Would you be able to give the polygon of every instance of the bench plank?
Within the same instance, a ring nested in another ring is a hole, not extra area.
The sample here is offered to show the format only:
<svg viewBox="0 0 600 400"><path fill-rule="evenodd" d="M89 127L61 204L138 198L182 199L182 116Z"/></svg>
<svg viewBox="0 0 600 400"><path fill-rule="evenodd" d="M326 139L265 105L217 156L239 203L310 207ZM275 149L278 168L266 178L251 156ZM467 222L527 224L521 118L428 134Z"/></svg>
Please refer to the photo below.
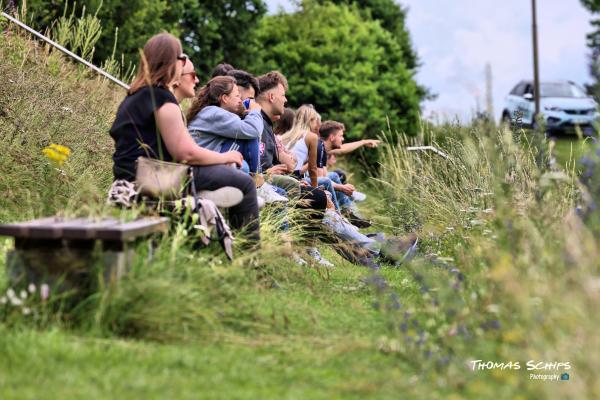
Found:
<svg viewBox="0 0 600 400"><path fill-rule="evenodd" d="M18 223L0 225L0 236L9 236L25 238L32 237L30 238L49 239L55 239L59 237L60 233L53 228L53 224L61 220L56 217L49 217Z"/></svg>
<svg viewBox="0 0 600 400"><path fill-rule="evenodd" d="M165 232L168 230L169 222L169 218L163 217L158 218L146 219L133 221L128 223L108 227L98 230L96 237L103 240L122 240L122 241L134 239L137 237L159 232Z"/></svg>
<svg viewBox="0 0 600 400"><path fill-rule="evenodd" d="M122 223L118 220L113 218L101 220L92 220L84 218L65 220L55 217L41 219L12 224L6 224L0 225L0 236L11 236L17 238L48 239L92 240L96 239L103 240L127 241L154 233L167 231L169 219L165 217L157 218L148 218Z"/></svg>
<svg viewBox="0 0 600 400"><path fill-rule="evenodd" d="M103 229L117 225L121 222L116 219L111 218L98 221L83 220L83 223L72 222L67 222L62 225L62 237L66 239L93 239L97 238L97 232L99 229Z"/></svg>

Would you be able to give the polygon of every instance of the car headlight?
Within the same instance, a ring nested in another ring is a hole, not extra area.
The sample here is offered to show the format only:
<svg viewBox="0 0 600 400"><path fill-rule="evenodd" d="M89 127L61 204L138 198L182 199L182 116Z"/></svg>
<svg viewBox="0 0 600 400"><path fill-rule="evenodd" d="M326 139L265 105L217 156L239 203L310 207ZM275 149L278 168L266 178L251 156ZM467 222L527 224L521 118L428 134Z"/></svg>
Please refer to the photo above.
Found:
<svg viewBox="0 0 600 400"><path fill-rule="evenodd" d="M548 111L563 111L562 108L555 106L545 106L544 109Z"/></svg>

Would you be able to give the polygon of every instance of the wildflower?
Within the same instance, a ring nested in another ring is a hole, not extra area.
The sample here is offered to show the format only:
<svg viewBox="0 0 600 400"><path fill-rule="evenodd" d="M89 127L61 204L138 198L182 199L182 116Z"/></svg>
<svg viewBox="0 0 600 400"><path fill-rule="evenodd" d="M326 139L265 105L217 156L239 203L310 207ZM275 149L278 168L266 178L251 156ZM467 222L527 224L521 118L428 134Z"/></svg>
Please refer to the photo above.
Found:
<svg viewBox="0 0 600 400"><path fill-rule="evenodd" d="M470 222L471 226L475 226L484 225L485 223L485 221L484 220L476 219L471 219Z"/></svg>
<svg viewBox="0 0 600 400"><path fill-rule="evenodd" d="M6 297L7 295L8 299L12 299L16 297L16 295L13 289L11 288L9 288L6 293Z"/></svg>
<svg viewBox="0 0 600 400"><path fill-rule="evenodd" d="M20 293L20 298L24 300L28 297L26 296L28 296L26 291L25 290L21 290Z"/></svg>
<svg viewBox="0 0 600 400"><path fill-rule="evenodd" d="M40 296L42 300L44 300L48 299L50 293L50 289L48 285L44 283L44 284L41 285L40 290Z"/></svg>
<svg viewBox="0 0 600 400"><path fill-rule="evenodd" d="M27 307L24 307L22 310L22 314L25 315L29 315L31 313L31 309Z"/></svg>
<svg viewBox="0 0 600 400"><path fill-rule="evenodd" d="M23 301L20 299L16 297L9 297L9 299L10 303L14 306L19 306L23 304Z"/></svg>
<svg viewBox="0 0 600 400"><path fill-rule="evenodd" d="M71 153L71 151L68 147L52 143L50 146L45 147L42 152L49 160L53 162L59 166L62 166L66 160L67 160Z"/></svg>
<svg viewBox="0 0 600 400"><path fill-rule="evenodd" d="M2 296L1 298L0 296L0 304L4 305L5 304L7 303L7 299L6 296Z"/></svg>
<svg viewBox="0 0 600 400"><path fill-rule="evenodd" d="M36 288L35 284L31 283L28 286L28 292L32 294L36 292Z"/></svg>

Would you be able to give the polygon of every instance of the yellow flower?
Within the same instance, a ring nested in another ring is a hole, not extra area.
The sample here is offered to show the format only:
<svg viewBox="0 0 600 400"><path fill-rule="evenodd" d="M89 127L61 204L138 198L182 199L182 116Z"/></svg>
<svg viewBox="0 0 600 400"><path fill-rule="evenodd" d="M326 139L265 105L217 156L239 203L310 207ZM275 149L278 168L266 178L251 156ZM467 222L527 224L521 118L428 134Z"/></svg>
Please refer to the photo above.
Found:
<svg viewBox="0 0 600 400"><path fill-rule="evenodd" d="M48 147L68 157L71 153L71 151L68 147L61 145L53 143Z"/></svg>
<svg viewBox="0 0 600 400"><path fill-rule="evenodd" d="M50 146L45 147L42 152L49 160L55 163L59 166L62 166L69 156L71 151L68 147L52 143Z"/></svg>

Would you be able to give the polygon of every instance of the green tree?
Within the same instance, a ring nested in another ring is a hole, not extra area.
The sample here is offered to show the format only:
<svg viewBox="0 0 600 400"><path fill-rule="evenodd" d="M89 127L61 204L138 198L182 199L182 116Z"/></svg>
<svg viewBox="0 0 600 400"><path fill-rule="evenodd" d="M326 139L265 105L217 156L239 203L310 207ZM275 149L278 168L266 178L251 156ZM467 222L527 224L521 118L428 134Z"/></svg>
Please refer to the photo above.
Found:
<svg viewBox="0 0 600 400"><path fill-rule="evenodd" d="M344 4L349 5L354 3L371 18L380 22L382 27L389 32L395 37L403 52L404 58L407 68L414 69L418 67L418 58L416 53L412 47L409 33L406 27L406 11L400 4L393 0L322 0L321 3L331 2L337 4Z"/></svg>
<svg viewBox="0 0 600 400"><path fill-rule="evenodd" d="M600 101L600 19L596 17L590 22L595 30L587 35L587 45L591 51L589 65L590 74L593 79L593 83L586 86L588 93L596 98L597 101ZM597 15L600 11L600 0L581 0L583 5L591 12Z"/></svg>
<svg viewBox="0 0 600 400"><path fill-rule="evenodd" d="M140 49L148 38L161 31L167 31L181 38L186 53L192 58L200 73L206 75L214 65L224 60L236 64L247 64L246 43L254 28L266 11L266 6L262 0L203 0L81 0L77 1L53 0L27 0L26 4L29 17L37 29L48 29L65 11L65 5L68 13L74 12L78 17L85 7L87 13L97 13L97 17L102 21L103 33L96 46L93 60L99 63L110 57L115 49L117 59L122 54L126 64L137 61Z"/></svg>
<svg viewBox="0 0 600 400"><path fill-rule="evenodd" d="M251 70L259 72L278 69L287 76L290 86L288 98L290 103L296 106L305 103L313 103L325 119L331 118L347 124L349 138L373 137L387 129L387 117L393 129L411 134L415 132L417 126L420 97L413 70L407 67L402 48L392 34L381 27L380 23L367 18L356 5L319 4L313 1L304 1L298 11L292 14L282 14L264 17L261 22L252 53L255 57Z"/></svg>

